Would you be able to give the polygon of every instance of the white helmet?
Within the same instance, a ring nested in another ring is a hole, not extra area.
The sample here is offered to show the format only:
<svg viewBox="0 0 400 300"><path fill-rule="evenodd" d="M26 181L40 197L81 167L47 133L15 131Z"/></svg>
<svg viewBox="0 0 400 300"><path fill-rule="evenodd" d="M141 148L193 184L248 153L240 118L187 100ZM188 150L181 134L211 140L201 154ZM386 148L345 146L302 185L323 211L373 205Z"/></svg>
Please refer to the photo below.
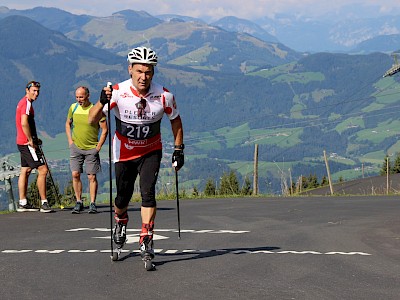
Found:
<svg viewBox="0 0 400 300"><path fill-rule="evenodd" d="M156 54L152 49L144 47L138 47L133 49L128 53L127 57L127 61L131 64L136 63L149 64L155 66L157 65L157 62L158 58Z"/></svg>

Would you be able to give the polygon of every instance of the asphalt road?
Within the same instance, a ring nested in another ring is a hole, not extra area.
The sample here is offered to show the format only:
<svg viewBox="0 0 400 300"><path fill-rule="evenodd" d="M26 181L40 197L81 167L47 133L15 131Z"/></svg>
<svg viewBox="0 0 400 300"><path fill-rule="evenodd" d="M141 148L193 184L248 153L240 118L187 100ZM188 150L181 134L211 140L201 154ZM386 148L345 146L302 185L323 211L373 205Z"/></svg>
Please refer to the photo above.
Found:
<svg viewBox="0 0 400 300"><path fill-rule="evenodd" d="M400 197L305 197L300 198L281 198L181 200L181 240L178 239L176 201L160 201L156 225L155 247L157 253L155 271L146 271L137 252L140 223L138 205L133 203L129 213L128 240L121 261L112 262L110 258L110 216L108 207L101 207L98 215L85 214L73 215L68 209L49 214L31 212L0 215L1 244L0 249L0 299L11 299L220 299L400 299Z"/></svg>

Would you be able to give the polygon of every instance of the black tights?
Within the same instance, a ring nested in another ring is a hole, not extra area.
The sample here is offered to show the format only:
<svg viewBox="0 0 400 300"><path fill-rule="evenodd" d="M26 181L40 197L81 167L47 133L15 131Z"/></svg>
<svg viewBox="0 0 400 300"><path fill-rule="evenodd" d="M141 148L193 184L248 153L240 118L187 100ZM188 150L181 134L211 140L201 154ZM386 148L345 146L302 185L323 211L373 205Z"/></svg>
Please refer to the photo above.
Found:
<svg viewBox="0 0 400 300"><path fill-rule="evenodd" d="M134 189L134 184L138 174L140 177L140 189L143 207L156 207L155 192L155 187L158 176L162 154L161 149L150 153L142 157L129 161L115 162L115 170L117 191L117 195L115 199L115 204L117 208L122 209L126 208L130 202Z"/></svg>

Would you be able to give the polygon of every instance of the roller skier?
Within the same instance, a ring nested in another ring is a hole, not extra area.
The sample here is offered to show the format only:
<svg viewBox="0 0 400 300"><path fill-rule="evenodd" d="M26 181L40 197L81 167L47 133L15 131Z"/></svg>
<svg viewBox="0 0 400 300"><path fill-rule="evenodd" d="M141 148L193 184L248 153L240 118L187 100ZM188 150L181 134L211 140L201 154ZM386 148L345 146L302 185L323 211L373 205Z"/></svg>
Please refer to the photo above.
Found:
<svg viewBox="0 0 400 300"><path fill-rule="evenodd" d="M127 209L134 190L134 183L138 175L140 179L140 191L142 200L141 207L142 226L140 235L139 246L141 256L147 270L154 270L154 264L153 234L157 208L155 197L155 189L162 156L161 121L164 114L169 118L174 138L174 151L172 157L172 164L176 172L183 166L184 162L183 126L175 100L174 95L161 85L152 81L155 67L158 61L157 55L152 49L144 47L138 47L131 50L127 56L130 79L114 85L112 88L106 87L102 90L100 99L91 109L89 113L89 122L96 123L109 112L108 107L114 114L116 122L116 129L113 139L113 157L115 168L117 195L114 201L114 216L115 224L113 232L113 239L117 247L113 260L117 260L126 241L126 230L129 218Z"/></svg>

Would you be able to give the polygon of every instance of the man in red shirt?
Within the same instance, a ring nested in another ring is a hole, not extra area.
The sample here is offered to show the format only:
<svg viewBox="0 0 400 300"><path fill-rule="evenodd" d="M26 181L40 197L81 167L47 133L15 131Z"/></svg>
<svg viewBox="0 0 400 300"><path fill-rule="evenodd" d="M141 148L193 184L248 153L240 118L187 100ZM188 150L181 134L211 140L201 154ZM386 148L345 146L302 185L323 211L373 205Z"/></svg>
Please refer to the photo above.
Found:
<svg viewBox="0 0 400 300"><path fill-rule="evenodd" d="M18 182L19 198L19 203L17 209L18 212L33 211L38 211L32 205L28 204L26 198L28 183L28 179L32 169L37 169L38 171L37 185L41 200L40 212L50 212L52 211L48 204L46 197L46 178L48 170L41 152L37 151L41 141L38 138L34 118L34 110L32 104L38 97L40 92L40 83L35 81L30 81L26 86L26 94L19 102L16 109L16 126L17 132L16 143L21 156L21 169Z"/></svg>

